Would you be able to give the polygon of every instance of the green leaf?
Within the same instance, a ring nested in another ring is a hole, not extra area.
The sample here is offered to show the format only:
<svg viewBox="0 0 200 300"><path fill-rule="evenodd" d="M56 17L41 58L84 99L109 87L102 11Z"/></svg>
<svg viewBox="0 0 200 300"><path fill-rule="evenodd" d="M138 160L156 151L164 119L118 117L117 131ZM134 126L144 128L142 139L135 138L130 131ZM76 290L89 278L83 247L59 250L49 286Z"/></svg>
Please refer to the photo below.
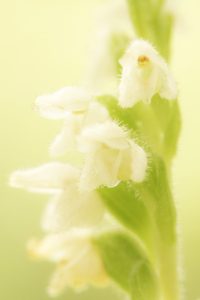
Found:
<svg viewBox="0 0 200 300"><path fill-rule="evenodd" d="M169 61L171 49L171 43L170 43L172 36L172 31L174 23L174 17L170 12L161 10L156 14L157 18L157 19L154 25L156 34L156 40L157 40L156 44L155 44L162 55Z"/></svg>
<svg viewBox="0 0 200 300"><path fill-rule="evenodd" d="M104 265L107 272L112 279L122 288L130 294L132 300L158 300L158 290L157 279L151 263L143 249L141 247L137 240L127 234L120 232L108 232L110 233L105 233L95 238L94 242L98 249L103 260Z"/></svg>
<svg viewBox="0 0 200 300"><path fill-rule="evenodd" d="M151 106L159 123L162 133L163 138L162 136L163 141L162 150L164 156L167 160L171 160L176 153L181 127L181 119L179 105L177 100L174 100L170 101L162 98L157 95L152 99L151 104Z"/></svg>
<svg viewBox="0 0 200 300"><path fill-rule="evenodd" d="M151 1L149 0L142 0L144 1L138 0L127 0L128 7L130 12L130 16L137 34L141 37L143 37L147 39L152 40L153 36L152 28L153 18Z"/></svg>
<svg viewBox="0 0 200 300"><path fill-rule="evenodd" d="M173 244L176 240L176 211L172 195L168 181L168 176L165 164L162 159L152 154L150 160L149 168L147 176L144 182L137 184L130 182L122 182L117 186L113 188L101 187L98 191L100 194L102 200L112 215L116 217L117 220L138 236L139 236L149 249L154 256L154 249L152 244L156 236L160 237L166 245ZM155 232L155 228L157 228L157 232Z"/></svg>
<svg viewBox="0 0 200 300"><path fill-rule="evenodd" d="M103 95L99 96L97 100L108 109L109 112L112 119L115 120L132 131L133 131L144 138L147 139L156 141L158 138L160 130L154 113L152 110L150 105L145 103L141 101L136 104L130 108L123 108L119 106L117 98L110 95Z"/></svg>
<svg viewBox="0 0 200 300"><path fill-rule="evenodd" d="M136 234L149 245L151 242L151 230L152 232L150 216L146 206L144 202L145 199L141 199L137 185L131 182L121 182L119 185L113 188L102 187L98 191L100 194L102 200L110 212L123 224Z"/></svg>
<svg viewBox="0 0 200 300"><path fill-rule="evenodd" d="M164 1L138 0L127 0L127 4L130 12L130 17L137 35L141 38L148 40L157 48L161 55L168 59L169 59L170 49L170 44L172 28L174 21L173 17L167 10L165 12Z"/></svg>
<svg viewBox="0 0 200 300"><path fill-rule="evenodd" d="M111 36L109 41L110 57L112 57L116 72L117 75L121 73L121 66L119 62L120 59L123 55L126 49L130 42L130 39L127 34L118 32L113 32Z"/></svg>
<svg viewBox="0 0 200 300"><path fill-rule="evenodd" d="M173 103L173 107L171 111L170 120L168 123L168 125L165 132L165 139L164 143L165 155L167 157L170 159L176 154L177 148L178 143L181 129L181 116L179 106L177 101L174 101Z"/></svg>
<svg viewBox="0 0 200 300"><path fill-rule="evenodd" d="M114 97L110 95L104 95L98 97L98 101L107 108L109 112L112 119L116 121L130 130L130 134L137 139L137 140L142 146L146 146L151 149L151 151L156 153L162 157L166 163L169 163L175 154L176 152L181 126L181 122L179 106L177 100L172 100L170 101L162 98L157 95L154 96L150 104L145 103L141 101L132 107L124 109L118 105L118 100Z"/></svg>
<svg viewBox="0 0 200 300"><path fill-rule="evenodd" d="M176 210L168 180L168 176L165 164L161 158L155 155L152 155L150 164L149 169L149 173L144 183L140 185L140 193L143 198L150 204L151 202L151 207L155 207L153 212L155 220L161 240L168 245L173 244L176 240Z"/></svg>

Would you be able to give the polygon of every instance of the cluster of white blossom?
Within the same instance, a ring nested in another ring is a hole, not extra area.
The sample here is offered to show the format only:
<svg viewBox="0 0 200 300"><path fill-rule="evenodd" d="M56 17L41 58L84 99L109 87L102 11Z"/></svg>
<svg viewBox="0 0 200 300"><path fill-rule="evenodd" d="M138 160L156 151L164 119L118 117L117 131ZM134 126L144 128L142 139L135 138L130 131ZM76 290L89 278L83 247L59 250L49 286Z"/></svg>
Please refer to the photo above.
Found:
<svg viewBox="0 0 200 300"><path fill-rule="evenodd" d="M47 235L42 241L32 240L29 245L29 249L34 256L47 258L57 263L58 267L53 277L48 290L51 295L55 295L62 291L65 286L80 287L90 283L102 285L108 283L108 277L104 269L102 261L90 239L94 235L105 215L105 209L97 190L100 186L114 187L124 180L132 180L136 182L144 181L147 165L147 154L130 136L128 131L110 117L105 107L98 103L94 96L83 88L73 87L66 87L55 93L38 97L36 101L37 110L44 117L52 119L64 119L64 127L53 142L50 148L50 153L55 157L65 154L69 150L80 152L84 158L81 167L76 167L69 163L51 162L29 170L20 170L13 173L11 177L11 185L20 188L24 188L32 192L45 193L52 195L42 220L42 226ZM177 98L175 84L166 64L150 44L139 39L131 44L121 61L122 68L121 82L119 86L119 104L123 107L133 106L135 102L140 100L149 101L154 94L158 93L163 97L169 99Z"/></svg>

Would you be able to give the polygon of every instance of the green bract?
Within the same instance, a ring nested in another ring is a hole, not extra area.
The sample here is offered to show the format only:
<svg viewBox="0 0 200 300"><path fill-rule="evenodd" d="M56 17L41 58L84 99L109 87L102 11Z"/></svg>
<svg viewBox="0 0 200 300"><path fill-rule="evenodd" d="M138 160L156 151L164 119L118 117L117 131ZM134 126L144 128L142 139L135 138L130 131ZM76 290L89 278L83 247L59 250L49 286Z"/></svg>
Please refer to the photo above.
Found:
<svg viewBox="0 0 200 300"><path fill-rule="evenodd" d="M180 132L180 113L178 104L177 100L169 101L165 99L162 99L156 94L152 100L150 105L142 102L137 103L134 107L130 108L123 109L119 106L118 101L116 98L110 95L106 95L104 96L99 96L98 100L101 104L105 105L109 112L111 117L122 125L128 128L133 136L137 138L142 144L148 148L150 147L151 150L159 155L168 162L170 162L176 153L178 139Z"/></svg>
<svg viewBox="0 0 200 300"><path fill-rule="evenodd" d="M139 37L146 39L150 41L157 47L160 52L165 58L169 58L170 54L170 40L173 26L174 22L174 17L172 13L165 8L167 1L161 0L154 1L150 0L126 0L128 5L131 19L136 32Z"/></svg>
<svg viewBox="0 0 200 300"><path fill-rule="evenodd" d="M109 232L101 235L94 240L95 245L99 248L105 265L106 270L111 277L125 290L130 294L132 300L136 300L140 299L143 300L147 299L152 300L158 299L159 290L158 285L159 285L157 276L153 268L150 260L147 255L138 242L135 238L124 232L117 231L119 232Z"/></svg>

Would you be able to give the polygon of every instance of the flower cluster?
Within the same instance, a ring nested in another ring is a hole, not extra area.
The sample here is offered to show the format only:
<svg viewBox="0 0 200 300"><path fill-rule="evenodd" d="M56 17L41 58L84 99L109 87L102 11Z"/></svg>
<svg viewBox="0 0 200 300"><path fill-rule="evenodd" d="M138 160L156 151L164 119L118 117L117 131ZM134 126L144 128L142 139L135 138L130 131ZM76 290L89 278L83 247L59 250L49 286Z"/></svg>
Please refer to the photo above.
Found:
<svg viewBox="0 0 200 300"><path fill-rule="evenodd" d="M107 110L96 98L83 88L75 87L66 87L54 93L38 97L36 101L37 110L42 116L51 119L64 119L63 128L53 142L50 148L50 153L55 157L63 155L70 151L75 151L83 156L83 163L78 167L66 162L51 162L38 167L27 170L20 170L13 173L11 177L11 185L19 188L23 188L33 192L50 194L51 198L42 220L42 226L47 235L42 241L32 240L28 245L33 256L46 258L57 263L58 268L53 277L48 290L50 294L55 295L62 291L65 286L80 287L91 283L99 285L108 283L108 278L99 254L91 242L91 238L98 229L98 225L104 222L106 211L97 189L102 186L115 187L122 181L131 180L135 182L140 182L144 180L147 167L147 153L131 137L128 130L112 119ZM176 98L176 88L166 64L150 44L139 39L131 44L121 61L122 67L122 76L119 88L119 104L123 107L133 106L136 101L143 100L149 102L153 95L158 93L163 97L169 99Z"/></svg>

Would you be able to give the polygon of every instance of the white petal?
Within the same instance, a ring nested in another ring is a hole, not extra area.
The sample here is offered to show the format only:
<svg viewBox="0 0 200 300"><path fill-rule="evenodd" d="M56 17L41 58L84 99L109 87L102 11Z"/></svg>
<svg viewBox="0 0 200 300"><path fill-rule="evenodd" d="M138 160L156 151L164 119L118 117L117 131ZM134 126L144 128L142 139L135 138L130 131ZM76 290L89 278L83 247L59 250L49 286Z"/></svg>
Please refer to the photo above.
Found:
<svg viewBox="0 0 200 300"><path fill-rule="evenodd" d="M105 147L101 147L95 151L90 153L86 156L86 160L82 172L80 182L80 188L83 190L94 190L100 186L104 185L107 186L112 187L116 186L119 182L118 174L120 166L121 160L121 153L119 150L111 149Z"/></svg>
<svg viewBox="0 0 200 300"><path fill-rule="evenodd" d="M50 152L52 156L56 157L62 155L63 155L68 151L73 151L78 149L76 149L77 143L77 139L84 128L91 125L101 123L106 121L109 119L109 115L107 110L101 105L97 102L94 101L89 104L88 109L84 114L75 114L71 113L66 117L64 127L60 134L59 134L53 142L50 148Z"/></svg>
<svg viewBox="0 0 200 300"><path fill-rule="evenodd" d="M127 132L125 132L122 128L112 121L107 121L107 122L88 127L84 129L80 138L79 141L81 151L86 152L90 151L90 150L99 145L104 145L110 148L117 149L124 149L128 147L127 136Z"/></svg>
<svg viewBox="0 0 200 300"><path fill-rule="evenodd" d="M132 172L131 177L133 181L138 182L142 182L145 178L147 167L148 162L147 159L147 155L143 149L143 148L139 146L133 142L131 142L132 152L132 164L131 162Z"/></svg>
<svg viewBox="0 0 200 300"><path fill-rule="evenodd" d="M58 263L58 269L54 274L48 289L49 293L53 296L58 295L66 286L77 287L83 286L91 283L97 285L105 285L108 281L108 277L104 269L101 258L90 241L91 235L90 231L77 230L75 231L70 231L64 234L49 235L43 240L39 242L33 240L29 245L29 249L33 255L53 261Z"/></svg>
<svg viewBox="0 0 200 300"><path fill-rule="evenodd" d="M85 162L81 173L80 186L81 190L94 190L103 185L110 187L114 187L122 180L127 180L142 181L145 175L146 163L146 155L142 149L129 140L128 133L122 128L112 121L107 121L107 122L89 127L83 130L82 134L79 140L80 151L85 152Z"/></svg>
<svg viewBox="0 0 200 300"><path fill-rule="evenodd" d="M105 122L110 119L109 114L107 110L104 106L99 103L95 101L91 102L88 108L88 110L85 116L84 123L84 127L94 124L102 123Z"/></svg>
<svg viewBox="0 0 200 300"><path fill-rule="evenodd" d="M177 95L176 85L172 76L169 71L167 64L152 46L152 45L145 41L141 40L137 40L132 43L128 49L124 56L120 61L122 66L122 74L121 81L119 87L119 102L122 107L130 107L140 100L144 101L149 102L153 96L157 93L166 98L167 99L175 99Z"/></svg>
<svg viewBox="0 0 200 300"><path fill-rule="evenodd" d="M88 243L89 238L90 234L90 231L81 229L78 230L74 229L64 233L50 234L46 235L45 238L40 241L33 239L28 243L28 250L36 257L41 258L45 258L54 262L59 262L63 260L68 260L73 259L74 255L76 256L80 250L80 246Z"/></svg>
<svg viewBox="0 0 200 300"><path fill-rule="evenodd" d="M58 134L53 142L50 147L50 154L54 157L56 157L64 155L67 151L71 151L75 150L77 143L77 137L80 133L83 118L84 117L76 115L70 114L66 118L64 126L61 132Z"/></svg>
<svg viewBox="0 0 200 300"><path fill-rule="evenodd" d="M166 80L163 80L163 83L160 90L160 96L166 99L172 100L177 98L178 91L177 90L177 85L173 77L169 74L170 75L166 76Z"/></svg>
<svg viewBox="0 0 200 300"><path fill-rule="evenodd" d="M56 272L54 273L48 288L48 293L52 296L56 296L60 294L66 287L78 288L82 288L90 284L97 286L106 286L109 281L108 275L106 273L104 268L100 257L91 244L84 248L82 246L79 250L79 255L67 264L63 264L59 266Z"/></svg>
<svg viewBox="0 0 200 300"><path fill-rule="evenodd" d="M91 95L86 91L84 89L77 87L70 86L63 88L56 92L52 94L41 96L39 96L36 100L36 106L41 115L47 118L54 119L60 119L65 118L68 114L70 112L75 112L79 113L83 112L88 109L87 108L89 104L89 103L92 99Z"/></svg>
<svg viewBox="0 0 200 300"><path fill-rule="evenodd" d="M94 192L87 193L85 192L80 192L75 185L68 188L66 192L64 192L60 195L58 195L53 199L49 203L45 212L42 223L43 230L54 232L59 232L67 230L74 227L79 227L84 228L98 225L98 223L102 220L104 213L104 207L100 198L98 194Z"/></svg>
<svg viewBox="0 0 200 300"><path fill-rule="evenodd" d="M51 163L45 164L35 168L24 170L19 170L15 172L11 175L10 182L11 186L19 188L23 188L29 191L43 193L54 193L60 190L65 189L68 184L73 183L79 179L80 170L68 164L61 163L57 162L53 162Z"/></svg>

